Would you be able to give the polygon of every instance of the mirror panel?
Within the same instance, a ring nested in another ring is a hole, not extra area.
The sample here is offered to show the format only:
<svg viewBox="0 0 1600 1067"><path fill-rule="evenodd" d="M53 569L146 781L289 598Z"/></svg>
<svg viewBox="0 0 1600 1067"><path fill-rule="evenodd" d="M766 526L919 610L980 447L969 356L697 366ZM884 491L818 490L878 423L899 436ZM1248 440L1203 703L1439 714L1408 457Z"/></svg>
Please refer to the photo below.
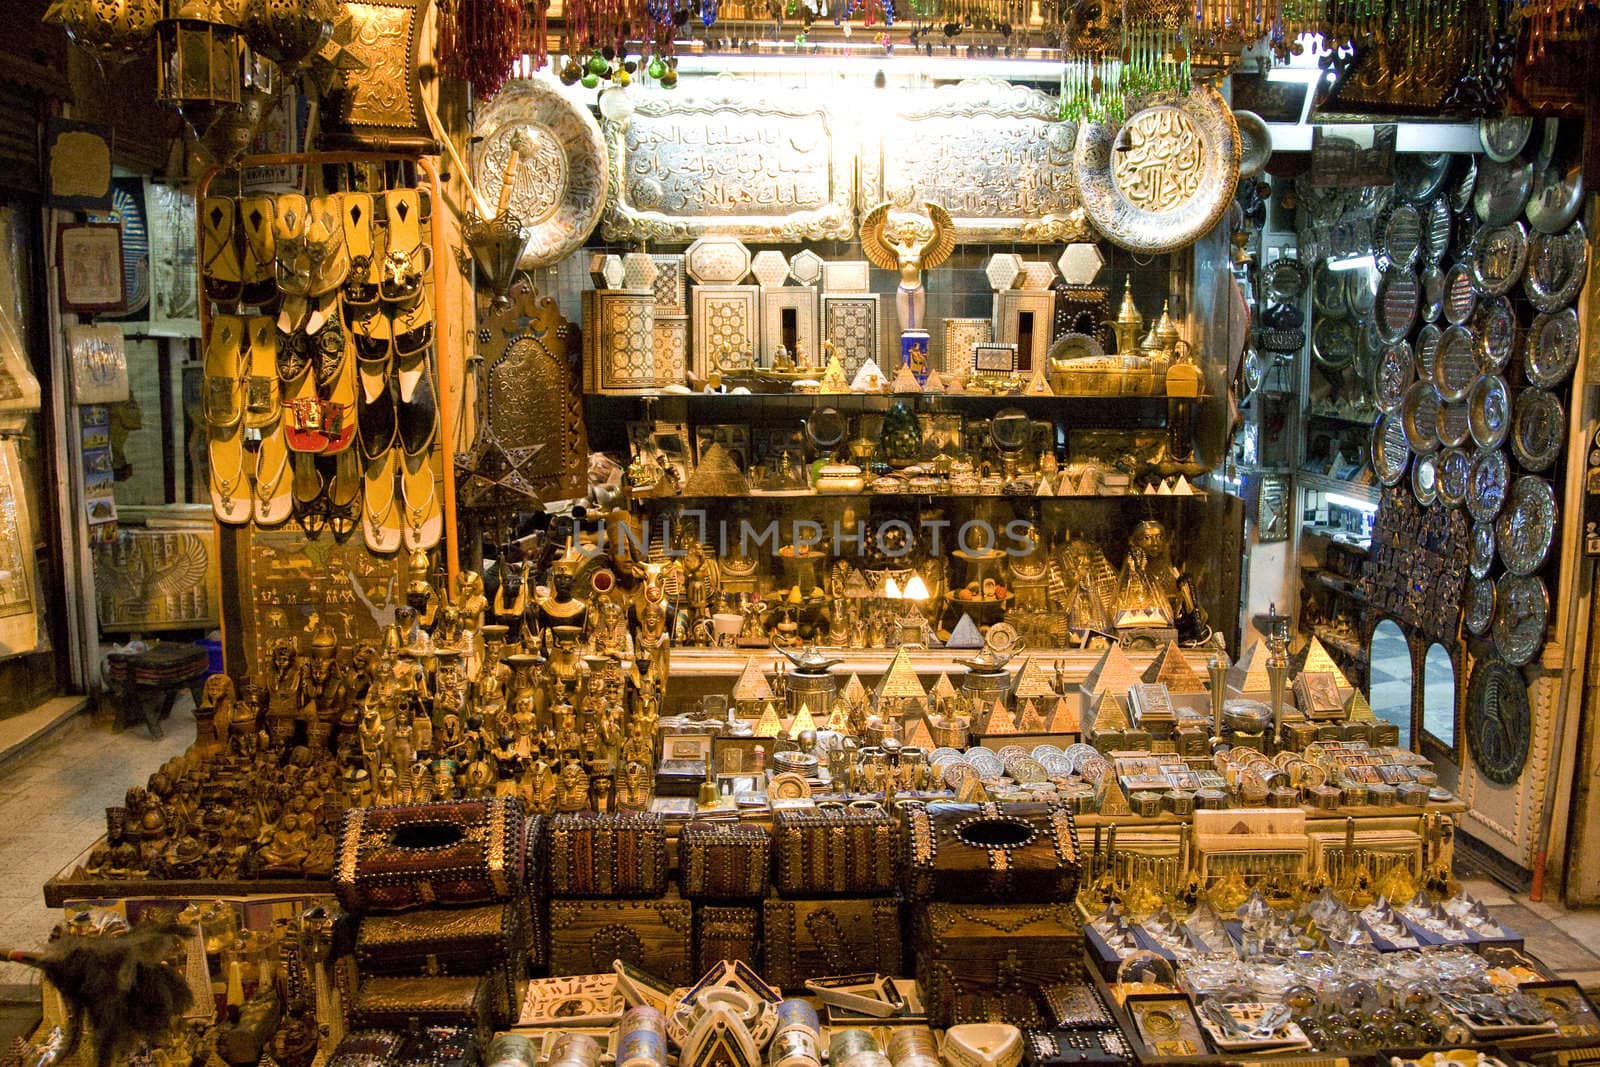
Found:
<svg viewBox="0 0 1600 1067"><path fill-rule="evenodd" d="M1381 720L1395 724L1399 730L1401 747L1412 747L1412 701L1413 675L1410 651L1404 634L1394 620L1384 619L1374 629L1369 648L1369 702L1375 715Z"/></svg>
<svg viewBox="0 0 1600 1067"><path fill-rule="evenodd" d="M1434 643L1428 650L1424 663L1422 728L1428 734L1453 750L1455 746L1456 698L1457 688L1453 661L1442 644Z"/></svg>

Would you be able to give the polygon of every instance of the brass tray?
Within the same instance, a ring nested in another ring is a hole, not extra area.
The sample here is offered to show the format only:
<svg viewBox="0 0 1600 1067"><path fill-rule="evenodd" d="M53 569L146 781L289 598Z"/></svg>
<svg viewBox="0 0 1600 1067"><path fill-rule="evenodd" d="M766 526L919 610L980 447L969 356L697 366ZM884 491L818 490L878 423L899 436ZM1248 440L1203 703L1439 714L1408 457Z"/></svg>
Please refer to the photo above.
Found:
<svg viewBox="0 0 1600 1067"><path fill-rule="evenodd" d="M1443 310L1446 321L1453 325L1462 325L1469 321L1476 307L1477 293L1474 287L1471 274L1465 264L1455 264L1447 273L1446 278Z"/></svg>
<svg viewBox="0 0 1600 1067"><path fill-rule="evenodd" d="M1421 296L1421 286L1416 274L1408 268L1392 267L1380 275L1374 308L1380 337L1389 342L1404 338L1416 324Z"/></svg>
<svg viewBox="0 0 1600 1067"><path fill-rule="evenodd" d="M1518 393L1513 409L1510 442L1512 453L1521 467L1532 472L1541 472L1552 466L1560 456L1565 434L1565 415L1560 400L1552 392L1529 386Z"/></svg>
<svg viewBox="0 0 1600 1067"><path fill-rule="evenodd" d="M1485 118L1479 120L1479 135L1480 145L1485 155L1492 161L1504 163L1516 158L1527 145L1531 137L1535 120L1530 116L1506 116L1495 118Z"/></svg>
<svg viewBox="0 0 1600 1067"><path fill-rule="evenodd" d="M1512 485L1504 508L1496 521L1496 539L1499 556L1507 571L1513 575L1529 575L1538 571L1546 562L1554 537L1557 514L1556 498L1550 483L1535 475L1519 476Z"/></svg>
<svg viewBox="0 0 1600 1067"><path fill-rule="evenodd" d="M1384 486L1396 486L1405 476L1409 454L1409 449L1401 417L1397 414L1381 414L1374 425L1370 445L1370 453L1374 469Z"/></svg>
<svg viewBox="0 0 1600 1067"><path fill-rule="evenodd" d="M1082 127L1073 159L1087 219L1113 243L1137 253L1160 254L1186 247L1212 229L1232 203L1239 177L1241 149L1237 120L1219 92L1208 86L1197 86L1187 94L1159 93L1130 103L1130 117L1117 129L1098 124Z"/></svg>
<svg viewBox="0 0 1600 1067"><path fill-rule="evenodd" d="M1465 501L1472 463L1470 455L1460 447L1448 447L1440 453L1437 460L1437 485L1439 499L1448 506L1459 506Z"/></svg>
<svg viewBox="0 0 1600 1067"><path fill-rule="evenodd" d="M1486 295L1503 295L1522 279L1528 256L1527 228L1519 221L1501 226L1485 226L1479 229L1467 254L1467 260L1475 286L1480 293Z"/></svg>
<svg viewBox="0 0 1600 1067"><path fill-rule="evenodd" d="M1240 179L1254 177L1264 171L1271 158L1273 149L1270 131L1266 123L1258 114L1248 111L1234 111L1234 118L1237 124L1240 142Z"/></svg>
<svg viewBox="0 0 1600 1067"><path fill-rule="evenodd" d="M1414 267L1422 251L1424 238L1422 217L1417 208L1410 203L1400 202L1393 205L1382 219L1379 235L1379 261L1382 266L1409 269Z"/></svg>
<svg viewBox="0 0 1600 1067"><path fill-rule="evenodd" d="M1402 402L1401 419L1407 444L1411 451L1421 454L1436 450L1440 443L1437 434L1437 411L1439 396L1431 382L1416 381L1409 387Z"/></svg>
<svg viewBox="0 0 1600 1067"><path fill-rule="evenodd" d="M1472 212L1478 171L1476 157L1468 157L1466 165L1460 178L1452 188L1449 197L1451 207L1458 217L1468 216Z"/></svg>
<svg viewBox="0 0 1600 1067"><path fill-rule="evenodd" d="M1585 192L1585 184L1580 160L1575 159L1564 163L1552 161L1536 168L1531 193L1525 209L1525 214L1531 226L1538 232L1555 233L1565 229L1581 215Z"/></svg>
<svg viewBox="0 0 1600 1067"><path fill-rule="evenodd" d="M1438 405L1437 432L1442 446L1451 448L1463 446L1471 437L1470 415L1466 402L1442 402Z"/></svg>
<svg viewBox="0 0 1600 1067"><path fill-rule="evenodd" d="M1493 621L1496 598L1496 588L1493 580L1486 578L1473 578L1468 581L1463 614L1463 621L1469 632L1476 636L1482 637L1490 631Z"/></svg>
<svg viewBox="0 0 1600 1067"><path fill-rule="evenodd" d="M1393 413L1399 410L1406 391L1416 378L1413 350L1408 342L1400 341L1383 347L1376 364L1375 402L1381 412Z"/></svg>
<svg viewBox="0 0 1600 1067"><path fill-rule="evenodd" d="M1414 347L1417 376L1431 379L1439 347L1442 340L1443 331L1437 324L1428 323L1419 330Z"/></svg>
<svg viewBox="0 0 1600 1067"><path fill-rule="evenodd" d="M1509 362L1515 347L1517 329L1516 318L1508 297L1500 296L1480 300L1470 328L1478 339L1479 368L1485 372L1500 373Z"/></svg>
<svg viewBox="0 0 1600 1067"><path fill-rule="evenodd" d="M1440 398L1446 401L1460 401L1466 397L1479 372L1476 340L1468 329L1462 326L1452 326L1444 332L1433 363L1432 384L1437 388Z"/></svg>
<svg viewBox="0 0 1600 1067"><path fill-rule="evenodd" d="M1482 449L1498 449L1510 432L1512 406L1510 392L1503 378L1497 374L1484 373L1477 378L1467 398L1469 427L1474 442Z"/></svg>
<svg viewBox="0 0 1600 1067"><path fill-rule="evenodd" d="M1523 282L1524 292L1536 309L1542 312L1553 312L1570 304L1583 286L1587 272L1587 237L1582 223L1573 223L1570 227L1556 234L1537 232L1531 237L1526 274Z"/></svg>
<svg viewBox="0 0 1600 1067"><path fill-rule="evenodd" d="M1425 210L1423 221L1423 254L1430 263L1437 265L1442 264L1448 252L1454 228L1454 219L1450 204L1443 196L1433 200Z"/></svg>
<svg viewBox="0 0 1600 1067"><path fill-rule="evenodd" d="M1486 227L1505 226L1521 216L1531 193L1533 173L1532 164L1519 158L1514 158L1505 162L1485 160L1478 162L1472 202L1476 216Z"/></svg>
<svg viewBox="0 0 1600 1067"><path fill-rule="evenodd" d="M1513 666L1520 667L1532 661L1542 646L1549 615L1549 596L1543 581L1535 576L1504 575L1497 581L1496 604L1492 627L1493 641L1502 658Z"/></svg>
<svg viewBox="0 0 1600 1067"><path fill-rule="evenodd" d="M1341 272L1331 270L1323 263L1319 263L1315 271L1312 294L1314 311L1325 317L1343 317L1349 314L1348 294L1346 282Z"/></svg>
<svg viewBox="0 0 1600 1067"><path fill-rule="evenodd" d="M1425 266L1421 273L1422 293L1420 311L1421 319L1430 324L1437 322L1442 315L1446 291L1447 275L1439 265L1430 263Z"/></svg>
<svg viewBox="0 0 1600 1067"><path fill-rule="evenodd" d="M1318 364L1330 370L1338 370L1348 366L1355 358L1357 343L1357 334L1355 326L1348 319L1324 318L1316 324L1312 336L1314 357Z"/></svg>
<svg viewBox="0 0 1600 1067"><path fill-rule="evenodd" d="M1503 450L1480 452L1474 463L1468 486L1467 509L1472 518L1479 522L1488 522L1496 517L1503 508L1509 487L1510 477L1509 464Z"/></svg>
<svg viewBox="0 0 1600 1067"><path fill-rule="evenodd" d="M1474 522L1469 535L1468 546L1468 568L1471 575L1476 578L1485 578L1492 569L1496 555L1496 537L1493 521Z"/></svg>
<svg viewBox="0 0 1600 1067"><path fill-rule="evenodd" d="M1576 310L1570 306L1560 311L1539 313L1530 326L1524 352L1524 368L1528 383L1541 388L1550 388L1562 382L1571 374L1579 359L1579 325Z"/></svg>
<svg viewBox="0 0 1600 1067"><path fill-rule="evenodd" d="M1418 501L1425 506L1432 506L1438 499L1438 474L1435 455L1425 454L1417 457L1411 468L1411 481L1413 494Z"/></svg>

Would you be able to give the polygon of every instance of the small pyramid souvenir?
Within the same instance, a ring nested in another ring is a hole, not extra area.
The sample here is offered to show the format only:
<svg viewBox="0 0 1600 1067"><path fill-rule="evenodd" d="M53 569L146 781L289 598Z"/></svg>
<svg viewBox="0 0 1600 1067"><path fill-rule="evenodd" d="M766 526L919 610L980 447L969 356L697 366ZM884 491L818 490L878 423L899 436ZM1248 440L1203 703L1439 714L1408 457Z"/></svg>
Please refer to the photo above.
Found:
<svg viewBox="0 0 1600 1067"><path fill-rule="evenodd" d="M1074 705L1064 697L1058 697L1053 707L1048 726L1048 732L1052 734L1081 734L1081 725L1080 716Z"/></svg>
<svg viewBox="0 0 1600 1067"><path fill-rule="evenodd" d="M1037 703L1031 699L1025 701L1018 723L1018 731L1024 734L1043 734L1049 732L1049 724L1041 712Z"/></svg>
<svg viewBox="0 0 1600 1067"><path fill-rule="evenodd" d="M921 393L923 390L909 364L902 364L893 381L890 391L897 394Z"/></svg>
<svg viewBox="0 0 1600 1067"><path fill-rule="evenodd" d="M1103 816L1126 817L1132 814L1131 808L1125 795L1114 774L1108 774L1104 777L1098 807L1098 814Z"/></svg>
<svg viewBox="0 0 1600 1067"><path fill-rule="evenodd" d="M836 699L832 706L825 729L841 734L846 735L851 732L850 721L850 707L843 699Z"/></svg>
<svg viewBox="0 0 1600 1067"><path fill-rule="evenodd" d="M840 696L852 709L865 709L868 704L868 694L858 675L852 672L840 692Z"/></svg>
<svg viewBox="0 0 1600 1067"><path fill-rule="evenodd" d="M1022 395L1037 397L1047 397L1055 395L1045 375L1042 366L1036 369L1023 390Z"/></svg>
<svg viewBox="0 0 1600 1067"><path fill-rule="evenodd" d="M1150 684L1159 683L1165 685L1169 693L1174 695L1203 694L1208 691L1207 685L1189 663L1175 641L1170 641L1144 672L1143 681Z"/></svg>
<svg viewBox="0 0 1600 1067"><path fill-rule="evenodd" d="M846 377L841 363L836 353L830 353L826 368L819 385L819 392L823 394L842 394L850 392L850 383Z"/></svg>
<svg viewBox="0 0 1600 1067"><path fill-rule="evenodd" d="M909 653L902 645L897 651L888 668L875 687L873 693L874 702L881 703L884 699L926 701L927 693L911 664Z"/></svg>
<svg viewBox="0 0 1600 1067"><path fill-rule="evenodd" d="M792 741L798 740L805 731L815 732L817 727L808 705L803 701L788 731L788 738Z"/></svg>
<svg viewBox="0 0 1600 1067"><path fill-rule="evenodd" d="M1271 691L1270 677L1267 672L1267 662L1271 655L1267 642L1262 638L1250 646L1228 672L1228 687L1238 694L1265 694Z"/></svg>
<svg viewBox="0 0 1600 1067"><path fill-rule="evenodd" d="M883 391L885 380L882 371L873 359L868 358L861 366L850 385L850 391L860 393L878 393Z"/></svg>
<svg viewBox="0 0 1600 1067"><path fill-rule="evenodd" d="M948 387L938 369L929 370L926 380L922 384L921 389L924 393L941 394L948 392Z"/></svg>
<svg viewBox="0 0 1600 1067"><path fill-rule="evenodd" d="M1376 717L1367 699L1357 688L1346 703L1346 719L1351 722L1376 722Z"/></svg>
<svg viewBox="0 0 1600 1067"><path fill-rule="evenodd" d="M1191 496L1196 495L1192 485L1185 476L1179 475L1173 487L1171 495L1178 496Z"/></svg>
<svg viewBox="0 0 1600 1067"><path fill-rule="evenodd" d="M984 647L984 642L976 624L970 614L964 613L946 642L946 647L952 649L980 649Z"/></svg>
<svg viewBox="0 0 1600 1067"><path fill-rule="evenodd" d="M929 691L929 695L936 707L948 702L952 702L958 699L958 692L946 673L941 672Z"/></svg>
<svg viewBox="0 0 1600 1067"><path fill-rule="evenodd" d="M765 675L753 657L748 657L744 667L732 690L731 697L737 703L750 703L755 704L771 700L774 695Z"/></svg>
<svg viewBox="0 0 1600 1067"><path fill-rule="evenodd" d="M873 596L871 585L861 570L850 566L844 585L844 597L856 599L869 598Z"/></svg>
<svg viewBox="0 0 1600 1067"><path fill-rule="evenodd" d="M1109 733L1119 733L1129 729L1129 720L1122 702L1111 692L1103 692L1095 699L1093 719L1094 723L1093 734L1099 736Z"/></svg>
<svg viewBox="0 0 1600 1067"><path fill-rule="evenodd" d="M1012 698L1017 701L1054 699L1057 694L1049 676L1039 660L1032 656L1028 656L1024 660L1014 679L1012 687Z"/></svg>
<svg viewBox="0 0 1600 1067"><path fill-rule="evenodd" d="M701 452L700 461L684 485L682 496L748 496L749 484L736 465L729 451L718 442L712 442Z"/></svg>
<svg viewBox="0 0 1600 1067"><path fill-rule="evenodd" d="M935 747L926 717L920 714L912 716L908 720L909 724L904 733L903 745L919 747L926 751L930 751Z"/></svg>
<svg viewBox="0 0 1600 1067"><path fill-rule="evenodd" d="M1127 691L1141 680L1138 673L1119 644L1112 644L1081 683L1082 690L1092 695L1110 692L1121 701L1125 699Z"/></svg>
<svg viewBox="0 0 1600 1067"><path fill-rule="evenodd" d="M1036 489L1034 495L1038 497L1051 497L1055 495L1048 473L1040 472Z"/></svg>
<svg viewBox="0 0 1600 1067"><path fill-rule="evenodd" d="M768 701L754 730L754 736L764 738L779 738L782 734L782 722L774 703Z"/></svg>
<svg viewBox="0 0 1600 1067"><path fill-rule="evenodd" d="M987 738L1007 736L1017 733L1017 717L1006 705L1002 699L996 698L990 708L988 716L980 729L976 722L973 726L973 732Z"/></svg>
<svg viewBox="0 0 1600 1067"><path fill-rule="evenodd" d="M1313 636L1307 646L1303 663L1300 667L1300 672L1324 672L1333 674L1339 689L1348 689L1352 688L1345 674L1317 637Z"/></svg>

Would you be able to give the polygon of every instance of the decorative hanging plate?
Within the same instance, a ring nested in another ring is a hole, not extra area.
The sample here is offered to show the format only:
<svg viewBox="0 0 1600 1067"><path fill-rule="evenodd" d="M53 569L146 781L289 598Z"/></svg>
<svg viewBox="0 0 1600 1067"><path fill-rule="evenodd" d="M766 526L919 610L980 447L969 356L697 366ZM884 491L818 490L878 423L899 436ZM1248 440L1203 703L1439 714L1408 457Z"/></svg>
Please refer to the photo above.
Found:
<svg viewBox="0 0 1600 1067"><path fill-rule="evenodd" d="M1482 449L1496 449L1505 441L1510 429L1512 407L1510 393L1503 378L1497 374L1486 374L1477 378L1469 394L1467 405L1470 432L1475 443Z"/></svg>
<svg viewBox="0 0 1600 1067"><path fill-rule="evenodd" d="M1442 315L1446 289L1447 277L1443 269L1436 265L1430 264L1424 268L1421 275L1422 295L1420 314L1423 320L1428 323L1436 322Z"/></svg>
<svg viewBox="0 0 1600 1067"><path fill-rule="evenodd" d="M1437 421L1438 394L1430 382L1417 381L1409 387L1402 402L1401 417L1407 444L1412 451L1421 454L1432 452L1438 448Z"/></svg>
<svg viewBox="0 0 1600 1067"><path fill-rule="evenodd" d="M1503 507L1510 480L1509 464L1503 451L1496 450L1479 453L1474 462L1468 488L1467 501L1468 511L1474 519L1480 522L1488 522L1498 515Z"/></svg>
<svg viewBox="0 0 1600 1067"><path fill-rule="evenodd" d="M1453 325L1461 325L1468 321L1475 310L1477 297L1470 272L1464 264L1458 264L1450 268L1446 277L1444 303L1444 315L1446 320Z"/></svg>
<svg viewBox="0 0 1600 1067"><path fill-rule="evenodd" d="M1447 447L1458 447L1464 445L1471 437L1470 420L1467 403L1449 403L1441 402L1438 407L1437 430L1441 445Z"/></svg>
<svg viewBox="0 0 1600 1067"><path fill-rule="evenodd" d="M1447 401L1458 401L1465 398L1478 374L1477 344L1471 332L1463 326L1453 326L1444 331L1433 365L1432 384L1437 387L1440 398Z"/></svg>
<svg viewBox="0 0 1600 1067"><path fill-rule="evenodd" d="M1472 321L1471 330L1477 336L1479 368L1486 372L1499 373L1508 364L1514 351L1516 336L1516 318L1508 298L1501 296L1480 301Z"/></svg>
<svg viewBox="0 0 1600 1067"><path fill-rule="evenodd" d="M1548 312L1557 310L1571 303L1584 283L1587 270L1587 242L1586 233L1581 223L1574 223L1559 233L1537 232L1531 237L1524 290L1531 303L1540 311Z"/></svg>
<svg viewBox="0 0 1600 1067"><path fill-rule="evenodd" d="M1513 456L1525 470L1539 472L1548 469L1559 457L1564 439L1565 417L1560 400L1552 393L1542 389L1530 387L1520 390L1514 403L1510 441Z"/></svg>
<svg viewBox="0 0 1600 1067"><path fill-rule="evenodd" d="M1409 269L1392 268L1382 273L1379 281L1374 312L1376 314L1380 337L1391 342L1404 338L1416 324L1421 293L1417 275Z"/></svg>
<svg viewBox="0 0 1600 1067"><path fill-rule="evenodd" d="M1160 255L1189 245L1213 228L1233 201L1240 171L1240 136L1234 115L1218 91L1208 86L1197 86L1188 94L1160 93L1140 100L1141 107L1116 129L1100 124L1084 126L1079 133L1074 159L1083 207L1090 222L1113 243L1134 252Z"/></svg>
<svg viewBox="0 0 1600 1067"><path fill-rule="evenodd" d="M1579 325L1576 310L1570 306L1560 311L1539 313L1530 326L1524 351L1525 374L1530 384L1542 388L1550 388L1565 380L1575 367L1579 357Z"/></svg>
<svg viewBox="0 0 1600 1067"><path fill-rule="evenodd" d="M1316 271L1313 289L1313 300L1314 310L1319 314L1326 317L1343 317L1349 313L1346 283L1341 273L1331 270L1324 264L1319 264Z"/></svg>
<svg viewBox="0 0 1600 1067"><path fill-rule="evenodd" d="M1387 486L1397 485L1405 476L1409 452L1402 418L1396 414L1381 414L1373 427L1370 452L1374 469L1382 483Z"/></svg>
<svg viewBox="0 0 1600 1067"><path fill-rule="evenodd" d="M1525 226L1520 222L1499 226L1485 226L1478 231L1468 252L1467 259L1475 286L1480 293L1488 295L1500 295L1508 292L1522 277L1528 254L1527 234Z"/></svg>
<svg viewBox="0 0 1600 1067"><path fill-rule="evenodd" d="M1421 251L1423 242L1423 228L1422 217L1414 205L1402 202L1394 205L1383 219L1379 236L1379 247L1380 259L1388 261L1383 265L1407 268L1414 266Z"/></svg>
<svg viewBox="0 0 1600 1067"><path fill-rule="evenodd" d="M1495 533L1493 521L1474 522L1469 536L1468 553L1468 568L1471 575L1476 578L1485 578L1492 569L1496 555ZM1470 496L1470 481L1468 491Z"/></svg>
<svg viewBox="0 0 1600 1067"><path fill-rule="evenodd" d="M1452 447L1440 452L1437 461L1437 485L1439 499L1447 505L1458 506L1465 501L1472 463L1471 457L1461 448Z"/></svg>
<svg viewBox="0 0 1600 1067"><path fill-rule="evenodd" d="M1585 191L1585 185L1580 161L1574 161L1566 164L1551 162L1537 169L1525 214L1531 226L1537 231L1547 233L1559 232L1575 221L1581 213Z"/></svg>
<svg viewBox="0 0 1600 1067"><path fill-rule="evenodd" d="M1451 207L1458 217L1468 215L1473 206L1478 172L1476 157L1469 157L1461 177L1452 188L1449 196Z"/></svg>
<svg viewBox="0 0 1600 1067"><path fill-rule="evenodd" d="M1494 582L1487 578L1473 578L1468 581L1464 614L1464 622L1470 633L1481 637L1488 633L1493 621L1496 591Z"/></svg>
<svg viewBox="0 0 1600 1067"><path fill-rule="evenodd" d="M571 101L552 81L542 78L511 80L491 101L476 125L475 181L486 202L497 204L512 150L519 154L508 210L531 232L519 263L523 270L552 265L583 245L598 223L605 206L608 183L607 154L600 128L587 109Z"/></svg>
<svg viewBox="0 0 1600 1067"><path fill-rule="evenodd" d="M1473 200L1475 215L1485 226L1495 227L1507 225L1521 216L1530 196L1532 184L1532 164L1519 158L1507 162L1483 161L1479 162Z"/></svg>
<svg viewBox="0 0 1600 1067"><path fill-rule="evenodd" d="M1305 291L1309 283L1309 276L1305 265L1298 259L1291 256L1283 256L1272 262L1263 273L1266 291L1271 300L1278 303L1285 303L1297 300Z"/></svg>
<svg viewBox="0 0 1600 1067"><path fill-rule="evenodd" d="M1384 347L1377 360L1375 390L1375 402L1381 412L1392 413L1399 410L1406 391L1415 379L1414 361L1411 347L1405 340Z"/></svg>
<svg viewBox="0 0 1600 1067"><path fill-rule="evenodd" d="M1481 660L1474 667L1466 695L1465 730L1473 760L1486 779L1500 786L1513 786L1522 774L1530 752L1532 729L1531 711L1525 683L1518 670L1508 664L1493 660Z"/></svg>
<svg viewBox="0 0 1600 1067"><path fill-rule="evenodd" d="M1438 500L1438 475L1435 456L1430 454L1418 456L1411 470L1411 478L1413 494L1418 501L1425 506L1432 506Z"/></svg>
<svg viewBox="0 0 1600 1067"><path fill-rule="evenodd" d="M1549 599L1545 584L1536 576L1502 575L1497 582L1496 605L1492 627L1493 641L1498 652L1511 665L1519 667L1531 662L1540 650L1548 623Z"/></svg>
<svg viewBox="0 0 1600 1067"><path fill-rule="evenodd" d="M1345 302L1351 312L1357 316L1364 316L1373 309L1375 302L1375 292L1366 272L1362 271L1353 271L1348 274L1346 282Z"/></svg>
<svg viewBox="0 0 1600 1067"><path fill-rule="evenodd" d="M1347 319L1334 319L1324 318L1317 323L1313 333L1313 354L1318 364L1332 371L1347 367L1354 359L1358 339L1356 327Z"/></svg>
<svg viewBox="0 0 1600 1067"><path fill-rule="evenodd" d="M1394 192L1397 196L1414 205L1424 204L1442 190L1448 177L1452 157L1446 153L1418 153L1396 157Z"/></svg>
<svg viewBox="0 0 1600 1067"><path fill-rule="evenodd" d="M1545 564L1554 537L1557 509L1556 499L1550 483L1534 475L1522 475L1515 480L1508 494L1506 504L1496 523L1496 538L1499 556L1507 571L1514 575L1529 575L1539 570Z"/></svg>
<svg viewBox="0 0 1600 1067"><path fill-rule="evenodd" d="M1432 379L1433 369L1444 332L1436 325L1431 323L1422 327L1418 334L1414 347L1418 377Z"/></svg>
<svg viewBox="0 0 1600 1067"><path fill-rule="evenodd" d="M1427 260L1435 264L1441 264L1448 253L1454 225L1453 214L1449 202L1442 196L1431 201L1424 212L1423 243L1423 253Z"/></svg>
<svg viewBox="0 0 1600 1067"><path fill-rule="evenodd" d="M1253 177L1264 171L1271 158L1273 149L1270 131L1266 123L1258 114L1248 111L1235 111L1233 115L1237 125L1240 144L1240 164L1239 175L1241 179Z"/></svg>
<svg viewBox="0 0 1600 1067"><path fill-rule="evenodd" d="M1479 123L1479 134L1480 144L1485 154L1493 161L1503 163L1515 158L1528 145L1534 126L1534 119L1530 116L1505 116L1507 117L1481 119Z"/></svg>

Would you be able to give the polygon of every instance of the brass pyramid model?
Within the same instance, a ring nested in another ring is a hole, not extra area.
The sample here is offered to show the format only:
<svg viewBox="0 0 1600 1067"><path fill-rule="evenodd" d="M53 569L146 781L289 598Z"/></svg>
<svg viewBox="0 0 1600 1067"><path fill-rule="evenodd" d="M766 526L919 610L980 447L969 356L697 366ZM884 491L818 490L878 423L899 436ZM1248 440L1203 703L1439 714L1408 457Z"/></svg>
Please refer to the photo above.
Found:
<svg viewBox="0 0 1600 1067"><path fill-rule="evenodd" d="M1337 663L1317 637L1313 636L1307 646L1303 663L1300 668L1300 672L1328 672L1334 675L1336 685L1342 690L1352 688L1348 679Z"/></svg>
<svg viewBox="0 0 1600 1067"><path fill-rule="evenodd" d="M772 699L774 695L764 673L758 665L754 657L748 657L745 665L733 688L731 696L736 703L758 703Z"/></svg>
<svg viewBox="0 0 1600 1067"><path fill-rule="evenodd" d="M684 496L746 496L749 490L748 482L735 463L730 452L718 442L712 442L701 452L700 461L694 472L687 480L682 491Z"/></svg>
<svg viewBox="0 0 1600 1067"><path fill-rule="evenodd" d="M1045 669L1037 658L1030 656L1025 658L1014 682L1012 692L1013 700L1045 700L1056 696L1056 691Z"/></svg>
<svg viewBox="0 0 1600 1067"><path fill-rule="evenodd" d="M809 731L814 733L817 728L808 704L802 703L788 731L788 737L790 741L798 740L804 732Z"/></svg>
<svg viewBox="0 0 1600 1067"><path fill-rule="evenodd" d="M1125 700L1129 689L1140 682L1140 676L1119 644L1112 644L1081 683L1082 692L1096 696L1104 692L1112 692L1120 701Z"/></svg>
<svg viewBox="0 0 1600 1067"><path fill-rule="evenodd" d="M1079 712L1073 704L1064 697L1058 697L1054 703L1050 718L1048 732L1052 734L1081 734L1081 720Z"/></svg>
<svg viewBox="0 0 1600 1067"><path fill-rule="evenodd" d="M1129 728L1129 720L1124 706L1114 693L1107 691L1101 693L1096 699L1093 716L1093 733L1097 736L1125 731Z"/></svg>
<svg viewBox="0 0 1600 1067"><path fill-rule="evenodd" d="M874 690L874 699L879 702L885 699L914 700L926 701L927 693L912 666L908 651L902 646L897 651L891 663Z"/></svg>
<svg viewBox="0 0 1600 1067"><path fill-rule="evenodd" d="M1174 695L1203 694L1208 692L1206 683L1191 666L1176 642L1169 642L1143 674L1143 680L1147 683L1165 684L1169 693Z"/></svg>
<svg viewBox="0 0 1600 1067"><path fill-rule="evenodd" d="M782 734L782 721L774 703L769 700L766 704L760 719L754 729L754 736L764 738L779 738Z"/></svg>
<svg viewBox="0 0 1600 1067"><path fill-rule="evenodd" d="M1019 733L1026 734L1043 734L1049 732L1049 725L1040 711L1037 703L1030 698L1024 702L1017 728Z"/></svg>
<svg viewBox="0 0 1600 1067"><path fill-rule="evenodd" d="M1271 693L1270 677L1267 672L1267 662L1271 654L1264 638L1251 645L1228 672L1228 687L1241 695Z"/></svg>
<svg viewBox="0 0 1600 1067"><path fill-rule="evenodd" d="M840 696L852 709L865 710L868 705L868 694L858 675L852 672L840 692Z"/></svg>

